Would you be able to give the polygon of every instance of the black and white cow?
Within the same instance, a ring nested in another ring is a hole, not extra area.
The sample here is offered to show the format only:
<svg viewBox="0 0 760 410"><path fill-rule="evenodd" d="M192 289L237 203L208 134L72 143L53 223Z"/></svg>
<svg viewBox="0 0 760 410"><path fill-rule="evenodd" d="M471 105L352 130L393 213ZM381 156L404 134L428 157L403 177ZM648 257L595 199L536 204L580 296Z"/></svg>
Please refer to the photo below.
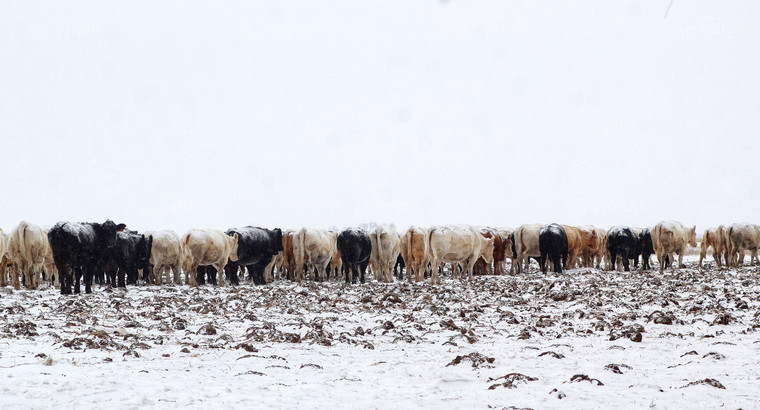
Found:
<svg viewBox="0 0 760 410"><path fill-rule="evenodd" d="M563 227L555 223L543 226L539 231L539 237L540 263L542 272L546 274L546 260L550 258L554 267L554 272L560 273L567 268L568 250L568 242L567 235Z"/></svg>
<svg viewBox="0 0 760 410"><path fill-rule="evenodd" d="M630 260L634 259L634 267L638 266L638 256L641 251L641 243L638 236L632 228L624 226L615 226L608 231L608 236L607 249L610 255L611 269L615 271L616 267L617 256L621 257L625 272L630 270Z"/></svg>
<svg viewBox="0 0 760 410"><path fill-rule="evenodd" d="M80 293L80 278L84 273L86 293L92 293L92 279L101 259L106 255L106 250L116 245L117 232L125 228L125 224L115 224L111 219L103 223L81 223L59 222L49 230L48 237L54 260L60 276L61 288L61 294L71 294L73 279L76 275L75 293Z"/></svg>
<svg viewBox="0 0 760 410"><path fill-rule="evenodd" d="M365 282L365 275L371 254L372 246L370 236L365 230L358 228L348 228L340 233L337 238L337 248L340 254L343 266L346 273L345 279L347 283L351 282L356 283L358 277L360 277L361 284Z"/></svg>
<svg viewBox="0 0 760 410"><path fill-rule="evenodd" d="M257 227L248 226L243 228L235 228L227 230L225 233L231 236L238 233L238 257L237 261L229 261L225 267L225 273L229 281L233 284L239 284L237 272L239 268L243 268L247 267L249 274L252 278L255 285L262 285L266 284L264 273L266 266L273 260L271 259L284 249L281 229L277 228L271 230Z"/></svg>

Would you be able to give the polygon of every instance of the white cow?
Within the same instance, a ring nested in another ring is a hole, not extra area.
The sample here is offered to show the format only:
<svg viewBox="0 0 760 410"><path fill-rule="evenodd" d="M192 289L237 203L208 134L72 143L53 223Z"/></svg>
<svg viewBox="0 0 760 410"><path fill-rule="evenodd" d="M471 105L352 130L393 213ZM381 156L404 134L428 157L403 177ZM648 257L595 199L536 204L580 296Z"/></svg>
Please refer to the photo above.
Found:
<svg viewBox="0 0 760 410"><path fill-rule="evenodd" d="M181 284L181 268L183 265L183 254L179 236L174 231L168 230L160 230L143 232L145 237L152 236L153 240L151 249L150 262L153 266L153 270L151 273L151 281L155 284L162 285L164 274L171 281L169 274L170 270L173 274L173 282L177 284Z"/></svg>
<svg viewBox="0 0 760 410"><path fill-rule="evenodd" d="M4 287L7 286L8 272L8 268L11 264L9 252L10 239L10 235L5 233L1 228L0 230L0 287Z"/></svg>
<svg viewBox="0 0 760 410"><path fill-rule="evenodd" d="M679 222L673 221L667 222L663 221L654 226L651 231L652 243L660 265L660 272L662 275L665 264L665 258L667 255L672 263L674 259L673 252L679 255L678 267L683 268L682 262L684 253L689 245L696 247L696 227L687 228ZM675 270L675 263L673 263L671 268Z"/></svg>
<svg viewBox="0 0 760 410"><path fill-rule="evenodd" d="M218 230L210 229L204 230L196 229L192 229L182 236L181 242L186 283L193 287L199 286L196 279L196 271L199 266L213 266L218 272L218 282L220 286L225 286L225 277L224 268L229 260L234 261L238 261L238 236L236 233L230 236Z"/></svg>
<svg viewBox="0 0 760 410"><path fill-rule="evenodd" d="M726 228L727 250L728 254L727 265L731 267L738 267L742 259L741 252L747 251L751 254L750 263L752 265L758 262L758 248L760 248L760 226L754 224L744 223L735 223Z"/></svg>
<svg viewBox="0 0 760 410"><path fill-rule="evenodd" d="M428 246L432 271L431 284L441 283L438 273L438 267L442 272L444 263L451 263L454 270L461 263L471 282L473 279L473 267L479 256L489 263L493 263L494 238L486 238L477 230L470 226L445 226L431 228L428 232Z"/></svg>
<svg viewBox="0 0 760 410"><path fill-rule="evenodd" d="M338 233L320 229L302 228L293 235L293 254L295 262L296 281L302 281L305 267L310 274L317 268L317 280L323 280L322 274L326 274L327 267L332 260L334 255L337 251L337 239Z"/></svg>
<svg viewBox="0 0 760 410"><path fill-rule="evenodd" d="M385 225L380 225L369 233L372 246L371 257L373 268L376 280L390 283L394 281L393 274L393 269L398 257L400 253L400 238L397 232L392 227Z"/></svg>
<svg viewBox="0 0 760 410"><path fill-rule="evenodd" d="M19 289L20 285L19 271L24 275L25 281L25 286L29 289L36 289L40 283L40 278L46 255L51 252L47 236L44 230L38 226L25 221L21 221L16 229L11 233L10 248L11 258L13 265L12 281L14 288Z"/></svg>
<svg viewBox="0 0 760 410"><path fill-rule="evenodd" d="M543 225L539 224L526 224L517 228L514 233L514 242L516 255L512 265L517 265L517 273L521 273L521 269L523 262L525 271L527 272L530 264L530 257L540 258L539 237L539 232Z"/></svg>

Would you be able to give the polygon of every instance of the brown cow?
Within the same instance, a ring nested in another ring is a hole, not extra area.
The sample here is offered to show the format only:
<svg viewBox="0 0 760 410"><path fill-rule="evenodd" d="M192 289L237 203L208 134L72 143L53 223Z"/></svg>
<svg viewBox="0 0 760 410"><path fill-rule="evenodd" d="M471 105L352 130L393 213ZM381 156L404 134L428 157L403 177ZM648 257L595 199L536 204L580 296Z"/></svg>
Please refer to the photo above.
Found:
<svg viewBox="0 0 760 410"><path fill-rule="evenodd" d="M708 248L713 247L713 258L717 265L721 268L724 255L726 254L725 232L725 227L721 225L716 228L709 228L705 230L702 238L699 262L699 266L701 269L703 260L705 259Z"/></svg>
<svg viewBox="0 0 760 410"><path fill-rule="evenodd" d="M571 269L575 268L579 258L583 253L585 249L594 250L595 252L598 248L597 235L596 231L583 229L576 227L566 225L562 225L567 235L568 243L568 250L567 269Z"/></svg>

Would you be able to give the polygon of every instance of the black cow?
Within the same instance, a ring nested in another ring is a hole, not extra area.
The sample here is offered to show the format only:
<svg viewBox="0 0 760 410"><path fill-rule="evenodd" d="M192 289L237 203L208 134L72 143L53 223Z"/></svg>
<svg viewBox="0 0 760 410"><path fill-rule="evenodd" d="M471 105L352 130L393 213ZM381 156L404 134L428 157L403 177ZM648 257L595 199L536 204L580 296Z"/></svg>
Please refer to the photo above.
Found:
<svg viewBox="0 0 760 410"><path fill-rule="evenodd" d="M107 249L112 248L116 243L117 232L125 228L125 224L115 224L111 219L103 223L79 223L59 222L50 229L48 237L54 260L60 276L61 294L72 294L72 288L73 276L76 276L75 293L80 293L80 278L84 273L86 293L91 293L93 276L99 265L101 260L106 254Z"/></svg>
<svg viewBox="0 0 760 410"><path fill-rule="evenodd" d="M359 275L361 283L365 283L365 276L371 253L372 247L369 234L365 230L358 228L350 228L341 232L337 238L337 248L341 256L345 277L346 283L353 282L355 284Z"/></svg>
<svg viewBox="0 0 760 410"><path fill-rule="evenodd" d="M642 264L642 270L651 270L650 261L650 257L654 252L650 228L644 228L639 235L639 243L641 248Z"/></svg>
<svg viewBox="0 0 760 410"><path fill-rule="evenodd" d="M397 279L402 280L403 278L403 274L406 267L405 262L400 253L397 258L397 260L394 266L394 275Z"/></svg>
<svg viewBox="0 0 760 410"><path fill-rule="evenodd" d="M225 233L231 236L236 233L238 234L238 261L229 261L225 267L225 273L231 284L237 285L239 282L237 273L239 268L247 267L249 274L252 278L255 285L265 285L264 272L266 266L272 261L272 257L283 251L282 230L277 228L271 230L257 227L247 226L247 227L236 229L229 229Z"/></svg>
<svg viewBox="0 0 760 410"><path fill-rule="evenodd" d="M144 273L150 271L149 262L152 245L152 236L147 237L135 231L126 230L118 232L115 245L107 250L102 262L107 273L109 284L113 287L117 287L117 275L118 277L118 287L124 287L128 284L133 285L137 283L138 275L138 270L142 269Z"/></svg>
<svg viewBox="0 0 760 410"><path fill-rule="evenodd" d="M641 251L641 243L638 237L630 227L618 226L611 228L608 234L607 250L610 254L611 264L611 269L615 271L617 256L621 256L625 272L630 270L630 259L634 259L634 267L638 266L638 256Z"/></svg>
<svg viewBox="0 0 760 410"><path fill-rule="evenodd" d="M555 223L544 226L540 229L539 234L540 264L542 273L546 273L546 260L550 258L554 266L554 272L561 273L566 267L568 255L568 241L566 232L562 226Z"/></svg>
<svg viewBox="0 0 760 410"><path fill-rule="evenodd" d="M205 285L208 277L208 284L216 286L217 284L217 273L216 269L211 265L201 265L197 267L196 274L196 280L199 285ZM237 273L235 273L235 277L237 278Z"/></svg>

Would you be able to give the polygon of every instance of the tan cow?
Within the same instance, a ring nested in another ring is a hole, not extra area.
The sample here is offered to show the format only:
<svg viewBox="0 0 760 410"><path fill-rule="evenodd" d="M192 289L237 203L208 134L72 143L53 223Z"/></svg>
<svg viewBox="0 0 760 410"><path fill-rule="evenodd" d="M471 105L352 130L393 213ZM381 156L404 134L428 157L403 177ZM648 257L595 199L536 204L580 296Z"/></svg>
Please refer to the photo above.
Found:
<svg viewBox="0 0 760 410"><path fill-rule="evenodd" d="M597 239L597 235L596 231L583 229L574 226L562 225L567 235L568 241L568 250L567 269L574 269L577 265L581 256L586 249L596 251L598 246Z"/></svg>
<svg viewBox="0 0 760 410"><path fill-rule="evenodd" d="M467 273L470 281L473 281L473 267L478 257L482 257L488 263L493 263L494 238L486 239L479 231L470 226L446 226L430 228L427 235L432 271L431 284L441 283L438 273L438 267L443 271L443 263L451 263L455 272L457 265L461 265L464 269L463 273Z"/></svg>
<svg viewBox="0 0 760 410"><path fill-rule="evenodd" d="M424 273L427 269L427 265L429 260L429 254L427 238L427 230L419 227L411 226L403 235L400 239L400 252L406 266L408 279L410 283L424 281Z"/></svg>
<svg viewBox="0 0 760 410"><path fill-rule="evenodd" d="M699 266L701 269L703 260L705 259L708 248L712 247L713 251L713 258L717 265L717 266L721 267L723 258L726 253L725 232L725 227L721 225L717 227L706 229L702 238L699 262Z"/></svg>
<svg viewBox="0 0 760 410"><path fill-rule="evenodd" d="M43 270L46 276L46 280L50 285L60 289L60 280L56 264L55 263L52 250L49 245L49 240L48 242L48 248L49 250L45 256L43 266ZM47 240L47 235L50 230L49 225L48 227L43 227L45 234L45 239Z"/></svg>
<svg viewBox="0 0 760 410"><path fill-rule="evenodd" d="M51 252L46 233L43 229L38 226L25 221L21 221L16 229L11 233L10 246L11 259L13 263L12 282L15 289L20 289L19 271L24 275L25 281L25 286L29 289L35 289L39 286L42 269L45 262L46 255Z"/></svg>
<svg viewBox="0 0 760 410"><path fill-rule="evenodd" d="M539 224L526 224L517 228L514 233L514 241L516 257L513 261L513 266L517 266L517 273L521 273L521 268L524 263L525 272L529 271L530 257L540 258L539 239L539 232L543 225Z"/></svg>
<svg viewBox="0 0 760 410"><path fill-rule="evenodd" d="M750 265L756 264L758 260L758 248L760 248L760 226L754 224L744 223L737 223L729 226L726 230L727 246L728 252L727 265L731 267L738 267L742 262L743 257L742 252L747 251L751 254Z"/></svg>
<svg viewBox="0 0 760 410"><path fill-rule="evenodd" d="M337 249L336 244L338 233L320 229L302 228L293 235L293 252L295 264L296 280L300 282L303 278L305 268L310 274L317 270L318 279L322 281L322 275L326 274L327 266L330 264Z"/></svg>
<svg viewBox="0 0 760 410"><path fill-rule="evenodd" d="M329 267L330 272L328 273L327 280L330 280L330 274L333 280L339 280L343 277L343 273L342 266L343 265L340 253L337 249L337 245L335 251L332 257Z"/></svg>
<svg viewBox="0 0 760 410"><path fill-rule="evenodd" d="M168 230L161 230L157 231L148 231L144 233L145 237L153 236L150 258L150 262L153 266L150 279L152 283L162 285L164 274L170 282L173 275L173 282L177 284L181 284L181 268L183 265L183 255L182 248L179 236L174 231ZM168 274L172 272L172 277Z"/></svg>
<svg viewBox="0 0 760 410"><path fill-rule="evenodd" d="M672 268L674 271L675 267L673 252L679 254L679 268L683 267L682 261L684 253L689 245L696 247L696 227L687 228L679 222L673 221L668 222L662 221L653 227L651 233L653 248L657 257L660 267L660 273L662 274L664 270L666 255L672 262Z"/></svg>
<svg viewBox="0 0 760 410"><path fill-rule="evenodd" d="M211 229L204 230L198 229L192 229L185 234L181 239L182 255L185 274L185 281L192 287L197 287L196 272L198 266L213 266L218 273L218 282L220 286L225 286L225 277L224 268L229 260L234 261L238 261L238 234L236 233L230 236L219 230Z"/></svg>
<svg viewBox="0 0 760 410"><path fill-rule="evenodd" d="M397 232L392 227L385 225L378 225L374 230L369 232L372 247L371 254L371 260L373 268L373 273L376 279L383 282L390 283L394 281L393 272L393 268L400 252L400 238Z"/></svg>
<svg viewBox="0 0 760 410"><path fill-rule="evenodd" d="M607 230L606 230L592 226L585 226L580 228L584 231L592 233L595 236L594 245L585 247L581 253L582 267L601 269L602 261L605 255L606 251Z"/></svg>

